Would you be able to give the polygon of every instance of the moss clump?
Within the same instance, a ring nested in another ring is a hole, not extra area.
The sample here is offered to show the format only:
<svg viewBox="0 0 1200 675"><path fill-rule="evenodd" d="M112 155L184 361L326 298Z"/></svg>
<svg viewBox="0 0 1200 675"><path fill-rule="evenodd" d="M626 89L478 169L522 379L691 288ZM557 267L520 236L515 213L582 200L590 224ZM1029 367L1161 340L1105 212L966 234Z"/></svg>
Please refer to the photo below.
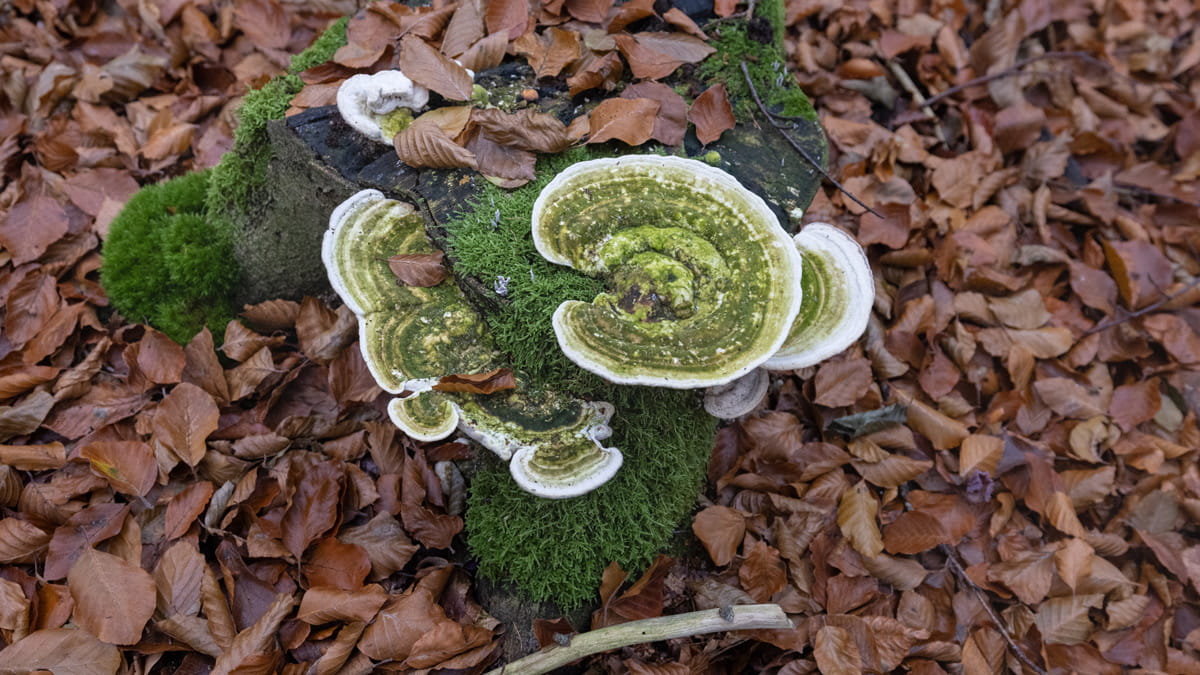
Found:
<svg viewBox="0 0 1200 675"><path fill-rule="evenodd" d="M603 289L603 282L542 259L531 240L530 219L533 202L549 179L570 164L597 156L596 150L575 149L563 155L544 158L539 162L538 179L510 193L488 186L471 208L445 225L456 271L492 284L498 276L507 278L507 305L486 315L497 347L511 356L513 368L528 374L535 384L616 405L613 437L608 443L622 450L626 463L611 482L584 496L566 500L544 500L525 493L514 484L505 464L488 456L473 480L466 523L468 542L486 577L512 580L533 600L551 599L572 608L594 597L604 566L615 560L627 569L645 566L665 544L690 510L700 489L717 421L703 412L697 392L613 385L575 365L559 350L550 317L564 299L590 300Z"/></svg>
<svg viewBox="0 0 1200 675"><path fill-rule="evenodd" d="M797 84L787 67L787 61L783 46L784 28L784 6L782 0L763 0L757 6L755 18L766 22L771 32L771 39L764 41L755 39L752 27L744 22L721 23L709 31L713 38L712 45L717 51L700 64L698 73L705 82L724 82L732 101L737 101L736 116L744 121L757 109L740 66L745 63L754 86L768 108L785 116L799 116L815 122L818 118L810 100Z"/></svg>
<svg viewBox="0 0 1200 675"><path fill-rule="evenodd" d="M206 325L219 334L234 315L231 297L240 275L233 253L232 205L244 203L251 190L262 182L270 157L266 134L267 121L283 117L291 99L304 85L296 73L326 61L346 40L346 17L333 23L308 49L293 58L288 73L274 79L262 88L248 93L239 112L239 125L234 134L234 146L215 167L141 189L130 200L112 224L103 251L102 282L114 306L131 320L147 322L179 342L185 342Z"/></svg>
<svg viewBox="0 0 1200 675"><path fill-rule="evenodd" d="M131 319L152 324L177 341L186 342L205 325L219 332L233 315L228 298L238 279L238 270L234 261L228 223L206 217L203 209L211 171L200 171L144 188L133 196L112 224L103 248L102 282L114 307Z"/></svg>

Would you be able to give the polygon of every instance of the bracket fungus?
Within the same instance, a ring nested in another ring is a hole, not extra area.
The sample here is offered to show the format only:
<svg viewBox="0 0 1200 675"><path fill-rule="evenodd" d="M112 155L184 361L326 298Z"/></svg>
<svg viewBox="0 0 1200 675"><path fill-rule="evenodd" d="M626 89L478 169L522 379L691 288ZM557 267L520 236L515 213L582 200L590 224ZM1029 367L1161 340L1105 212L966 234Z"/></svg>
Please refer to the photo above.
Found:
<svg viewBox="0 0 1200 675"><path fill-rule="evenodd" d="M609 480L622 464L622 454L615 448L604 447L601 442L610 436L613 408L609 403L583 401L550 392L532 394L527 391L488 395L434 390L434 386L447 375L490 371L503 362L503 355L495 351L483 320L450 277L430 287L399 285L387 262L392 256L430 254L436 250L426 236L423 219L412 205L387 198L377 190L362 190L335 208L323 241L322 256L333 288L358 318L360 349L372 376L385 391L398 396L387 404L391 420L412 438L424 441L441 440L458 429L508 461L513 478L524 490L550 499L582 495Z"/></svg>
<svg viewBox="0 0 1200 675"><path fill-rule="evenodd" d="M427 105L430 91L414 82L398 70L388 70L372 74L357 74L344 81L338 88L336 102L339 113L348 124L364 135L380 143L391 144L394 136L412 121L414 112L419 111Z"/></svg>
<svg viewBox="0 0 1200 675"><path fill-rule="evenodd" d="M590 302L568 301L561 304L552 318L560 348L577 365L615 383L682 388L697 388L725 384L751 372L779 350L801 307L801 261L796 247L765 202L725 172L696 160L656 155L633 155L577 162L554 178L540 193L531 211L534 246L546 259L607 280L610 289Z"/></svg>
<svg viewBox="0 0 1200 675"><path fill-rule="evenodd" d="M803 303L784 344L778 352L763 364L767 369L788 370L813 365L839 353L856 341L866 329L874 299L874 282L869 262L861 245L847 233L829 224L811 223L794 236L794 243L801 256L803 269L799 284L802 288Z"/></svg>

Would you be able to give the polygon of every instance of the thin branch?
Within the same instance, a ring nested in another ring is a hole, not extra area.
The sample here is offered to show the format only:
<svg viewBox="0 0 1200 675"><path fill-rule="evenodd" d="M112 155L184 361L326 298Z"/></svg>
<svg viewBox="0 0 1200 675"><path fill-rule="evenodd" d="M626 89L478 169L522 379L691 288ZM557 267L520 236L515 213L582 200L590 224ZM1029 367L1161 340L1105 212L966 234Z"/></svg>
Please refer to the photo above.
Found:
<svg viewBox="0 0 1200 675"><path fill-rule="evenodd" d="M999 72L974 78L958 85L953 86L928 98L924 103L928 107L945 98L971 87L987 84L992 81L1021 74L1024 67L1041 60L1057 58L1077 58L1101 66L1107 70L1111 70L1106 64L1085 52L1079 51L1052 51L1017 61L1011 66Z"/></svg>
<svg viewBox="0 0 1200 675"><path fill-rule="evenodd" d="M790 629L795 626L777 604L739 605L635 621L608 627L573 636L567 645L550 645L540 651L488 672L487 675L540 675L590 655L637 644L732 630Z"/></svg>
<svg viewBox="0 0 1200 675"><path fill-rule="evenodd" d="M744 77L753 98L759 109L771 124L780 134L807 162L840 191L860 206L880 219L884 219L884 216L863 202L846 188L823 168L817 160L799 143L786 132L783 125L779 124L777 120L790 118L769 111L761 99L749 73L748 67L745 62L741 62L740 66Z"/></svg>
<svg viewBox="0 0 1200 675"><path fill-rule="evenodd" d="M1009 647L1023 664L1038 675L1047 675L1046 670L1035 663L1010 633L1006 625L991 605L985 591L976 584L966 573L953 550L943 543L940 547L947 558L947 564L961 584L971 589L979 602L988 614L1007 643Z"/></svg>
<svg viewBox="0 0 1200 675"><path fill-rule="evenodd" d="M1190 291L1200 285L1200 276L1197 276L1175 293L1165 296L1145 307L1117 318L1110 319L1102 322L1084 332L1080 337L1086 337L1103 331L1131 320L1153 312Z"/></svg>

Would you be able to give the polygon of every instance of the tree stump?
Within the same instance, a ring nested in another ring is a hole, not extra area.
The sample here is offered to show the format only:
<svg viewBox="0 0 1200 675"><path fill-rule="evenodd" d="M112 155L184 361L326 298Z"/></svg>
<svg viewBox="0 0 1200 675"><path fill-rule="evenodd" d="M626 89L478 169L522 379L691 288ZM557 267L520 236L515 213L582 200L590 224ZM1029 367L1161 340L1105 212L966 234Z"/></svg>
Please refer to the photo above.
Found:
<svg viewBox="0 0 1200 675"><path fill-rule="evenodd" d="M371 188L419 206L432 239L445 247L440 225L464 210L480 193L486 179L474 171L415 169L401 163L392 148L369 140L344 123L334 106L310 110L267 125L272 155L265 182L253 191L247 207L235 215L235 252L245 276L237 297L238 306L276 298L331 295L320 251L329 215L339 203L359 190ZM789 231L799 230L799 219L819 185L821 172L778 133L762 113L747 116L715 142L704 146L690 130L682 146L664 151L704 159L732 174L746 187L763 197ZM504 581L488 580L477 585L485 608L508 626L505 654L510 661L539 648L532 632L532 620L559 616L565 613L551 602L529 603ZM532 88L540 91L535 106L567 123L583 109L569 97L564 84L539 85L532 70L523 64L508 63L477 75L476 82L493 93L492 102L508 107L522 89ZM824 162L827 152L824 135L816 121L796 119L790 132L818 162ZM491 282L459 277L458 284L481 309L497 301ZM591 608L584 606L569 616L577 629L586 629ZM618 152L645 152L649 149L621 147Z"/></svg>

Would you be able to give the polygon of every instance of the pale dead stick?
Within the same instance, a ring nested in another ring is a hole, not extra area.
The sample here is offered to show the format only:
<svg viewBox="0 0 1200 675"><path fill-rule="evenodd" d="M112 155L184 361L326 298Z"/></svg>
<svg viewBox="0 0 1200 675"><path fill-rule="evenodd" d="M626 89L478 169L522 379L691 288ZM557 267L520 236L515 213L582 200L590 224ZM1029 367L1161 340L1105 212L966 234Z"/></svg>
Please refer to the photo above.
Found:
<svg viewBox="0 0 1200 675"><path fill-rule="evenodd" d="M639 620L571 636L567 645L555 644L489 672L485 675L540 675L590 655L638 644L726 631L774 629L785 630L795 627L778 604L759 604L755 605L736 605L669 616Z"/></svg>

